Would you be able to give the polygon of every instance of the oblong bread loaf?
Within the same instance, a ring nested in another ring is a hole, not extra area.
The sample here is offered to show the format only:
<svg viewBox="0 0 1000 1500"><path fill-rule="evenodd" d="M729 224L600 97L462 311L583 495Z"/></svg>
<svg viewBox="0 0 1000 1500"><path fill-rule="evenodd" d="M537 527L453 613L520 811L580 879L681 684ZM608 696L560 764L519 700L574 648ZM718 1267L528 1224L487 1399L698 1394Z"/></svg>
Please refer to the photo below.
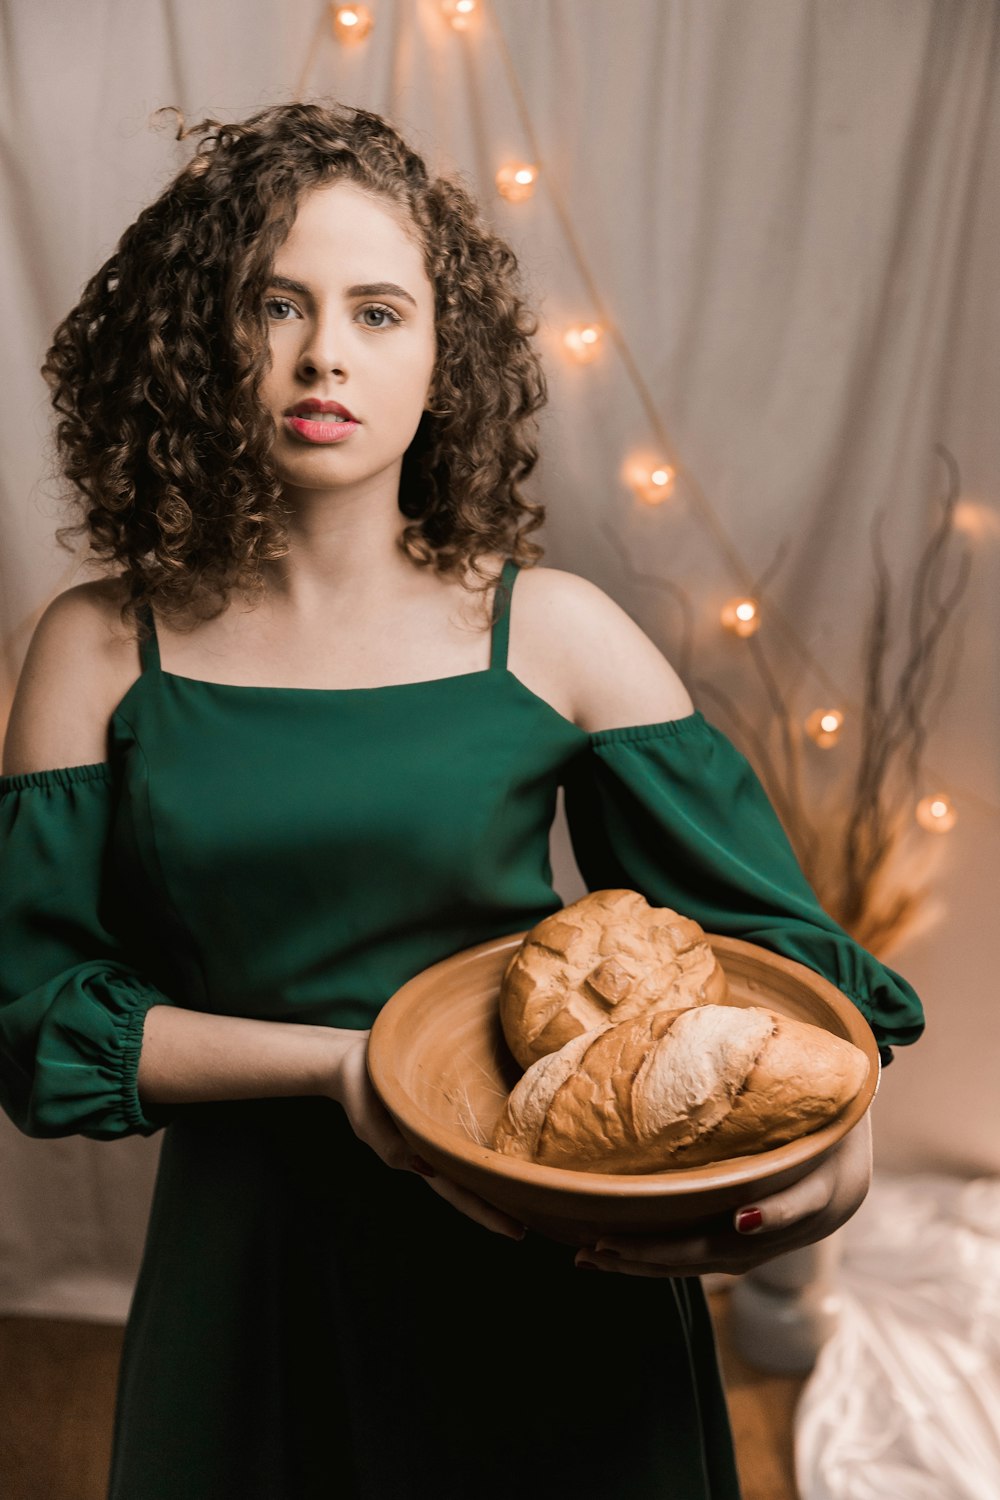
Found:
<svg viewBox="0 0 1000 1500"><path fill-rule="evenodd" d="M493 1149L548 1165L616 1173L649 1172L703 1164L771 1148L813 1131L836 1117L864 1084L869 1062L861 1048L820 1028L765 1008L712 1005L654 1012L587 1033L531 1066L510 1094L494 1135Z"/></svg>

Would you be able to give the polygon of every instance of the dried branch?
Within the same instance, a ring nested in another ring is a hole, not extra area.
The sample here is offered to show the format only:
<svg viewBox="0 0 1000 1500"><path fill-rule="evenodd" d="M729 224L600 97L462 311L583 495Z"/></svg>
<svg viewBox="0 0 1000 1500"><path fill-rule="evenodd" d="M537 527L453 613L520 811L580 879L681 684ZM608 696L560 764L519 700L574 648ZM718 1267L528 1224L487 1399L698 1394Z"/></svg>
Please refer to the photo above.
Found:
<svg viewBox="0 0 1000 1500"><path fill-rule="evenodd" d="M943 600L939 595L955 535L954 514L960 491L959 472L949 452L937 445L950 470L950 485L937 523L917 563L909 612L908 652L893 690L887 699L882 684L891 643L891 581L881 544L881 516L873 531L876 571L876 593L865 658L865 689L861 728L861 751L844 839L841 883L832 913L853 933L877 931L882 942L898 934L915 913L923 894L913 893L910 903L897 910L901 898L879 893L879 886L886 866L909 819L908 807L919 783L923 752L931 720L928 712L939 647L968 582L972 563L967 544L960 552L954 579Z"/></svg>
<svg viewBox="0 0 1000 1500"><path fill-rule="evenodd" d="M894 583L882 544L883 511L872 525L874 595L863 650L863 681L858 760L843 816L827 817L819 829L808 814L803 790L800 720L769 661L763 640L748 637L749 656L780 732L781 760L777 764L764 737L726 691L688 673L693 656L693 611L687 593L675 583L641 574L624 562L632 581L665 588L680 605L684 628L683 671L694 696L716 702L730 719L770 797L810 881L824 906L861 944L874 952L884 949L912 922L926 898L926 888L891 889L886 879L890 860L910 825L912 802L919 781L927 735L948 690L948 681L937 682L939 653L972 571L968 544L961 544L951 583L943 584L959 536L953 523L961 485L957 466L951 454L940 443L934 447L948 466L950 481L939 519L917 561L910 595L905 655L893 685L886 687L889 659L894 647ZM785 555L784 543L754 590L758 595ZM619 542L602 528L614 546Z"/></svg>
<svg viewBox="0 0 1000 1500"><path fill-rule="evenodd" d="M685 590L671 580L637 570L632 564L617 534L608 526L602 523L599 528L607 541L618 553L624 570L634 584L644 584L659 589L668 594L679 607L682 624L681 638L674 654L674 665L679 675L687 682L692 670L694 650L694 613L691 601Z"/></svg>

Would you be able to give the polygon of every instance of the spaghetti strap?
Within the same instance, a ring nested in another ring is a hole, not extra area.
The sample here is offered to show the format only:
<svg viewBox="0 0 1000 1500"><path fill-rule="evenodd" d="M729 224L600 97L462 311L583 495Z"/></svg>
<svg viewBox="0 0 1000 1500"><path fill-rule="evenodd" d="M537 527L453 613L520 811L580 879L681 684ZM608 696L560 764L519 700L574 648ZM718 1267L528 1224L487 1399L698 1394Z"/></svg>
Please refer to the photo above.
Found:
<svg viewBox="0 0 1000 1500"><path fill-rule="evenodd" d="M148 672L159 672L161 669L159 647L153 614L149 602L145 602L138 607L137 613L151 633L139 643L141 669L144 674Z"/></svg>
<svg viewBox="0 0 1000 1500"><path fill-rule="evenodd" d="M504 562L499 581L495 590L494 597L490 669L506 668L509 632L511 593L520 566L508 557Z"/></svg>

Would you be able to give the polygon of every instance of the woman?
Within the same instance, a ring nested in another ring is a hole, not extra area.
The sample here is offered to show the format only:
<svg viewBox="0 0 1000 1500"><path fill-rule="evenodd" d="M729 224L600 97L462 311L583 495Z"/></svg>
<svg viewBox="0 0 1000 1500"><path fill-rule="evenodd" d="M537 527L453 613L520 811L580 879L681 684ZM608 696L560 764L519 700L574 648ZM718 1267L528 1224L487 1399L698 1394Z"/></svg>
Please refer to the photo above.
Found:
<svg viewBox="0 0 1000 1500"><path fill-rule="evenodd" d="M518 490L538 456L528 427L547 394L511 250L486 227L461 185L429 174L388 123L364 111L291 103L206 132L192 161L139 217L58 330L46 361L65 473L85 498L81 523L105 576L58 595L37 625L13 705L0 788L0 1073L5 1111L28 1136L164 1134L150 1222L122 1351L110 1500L305 1500L323 1495L452 1500L509 1495L732 1500L740 1491L701 1273L742 1270L831 1233L862 1203L872 1174L868 1116L818 1170L710 1239L615 1239L575 1256L415 1160L367 1081L366 1038L379 1007L407 978L450 953L533 925L562 904L552 888L547 844L559 784L587 888L624 887L808 963L843 987L869 1017L885 1061L923 1028L918 998L822 913L747 762L700 715L660 651L608 597L581 577L536 566L543 510Z"/></svg>

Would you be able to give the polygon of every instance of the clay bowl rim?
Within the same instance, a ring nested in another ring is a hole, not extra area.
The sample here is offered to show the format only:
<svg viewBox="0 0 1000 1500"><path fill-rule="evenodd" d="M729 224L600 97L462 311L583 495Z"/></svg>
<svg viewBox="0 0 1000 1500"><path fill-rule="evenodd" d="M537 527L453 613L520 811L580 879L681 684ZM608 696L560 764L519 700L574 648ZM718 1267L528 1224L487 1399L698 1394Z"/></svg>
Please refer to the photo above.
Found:
<svg viewBox="0 0 1000 1500"><path fill-rule="evenodd" d="M785 1144L763 1151L705 1164L641 1174L618 1174L555 1167L503 1154L445 1126L415 1103L397 1082L391 1066L394 1039L414 993L422 991L437 972L463 966L475 967L483 957L513 952L521 944L529 929L458 951L417 973L392 995L375 1018L370 1033L367 1054L369 1076L380 1099L399 1126L444 1159L570 1199L582 1196L637 1199L671 1197L688 1198L743 1184L751 1185L794 1169L815 1158L818 1163L860 1121L876 1095L881 1079L882 1064L874 1033L857 1005L831 982L807 966L747 941L706 932L706 939L724 966L726 956L743 956L798 980L834 1011L852 1043L864 1051L870 1063L867 1081L846 1107L831 1123ZM764 996L759 1003L766 1008L769 1000Z"/></svg>

